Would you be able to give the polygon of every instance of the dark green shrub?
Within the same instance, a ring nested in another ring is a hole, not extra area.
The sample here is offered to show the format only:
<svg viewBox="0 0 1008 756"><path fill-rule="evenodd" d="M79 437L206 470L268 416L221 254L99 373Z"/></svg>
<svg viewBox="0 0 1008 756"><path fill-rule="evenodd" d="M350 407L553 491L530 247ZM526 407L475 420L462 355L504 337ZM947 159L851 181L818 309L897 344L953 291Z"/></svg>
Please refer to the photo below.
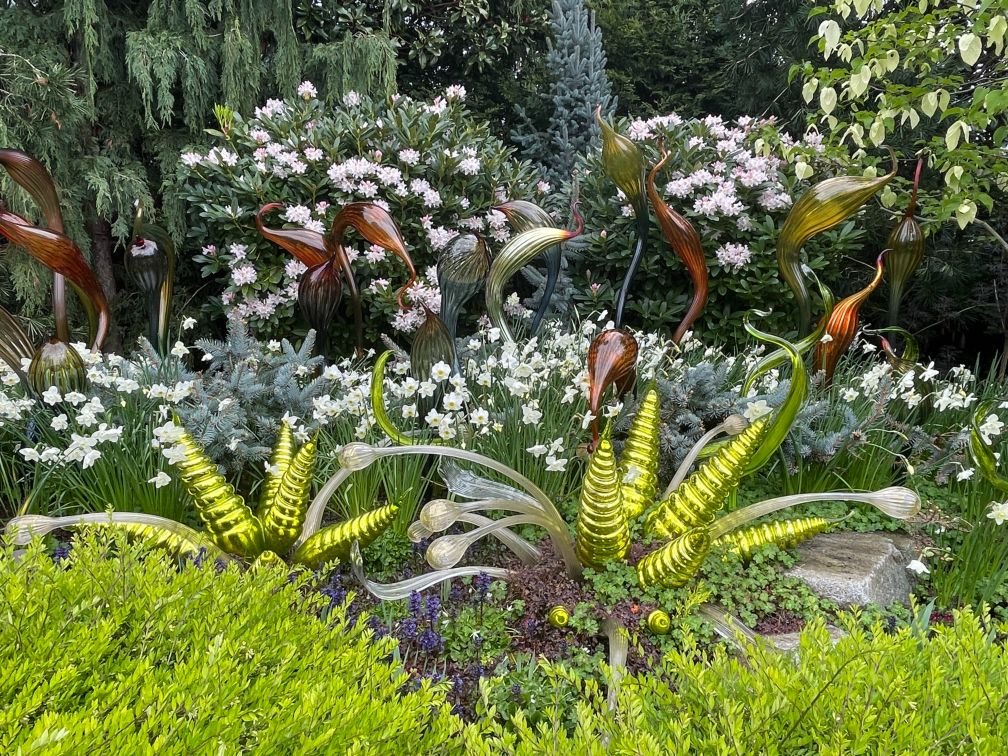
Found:
<svg viewBox="0 0 1008 756"><path fill-rule="evenodd" d="M1008 687L1008 657L1002 644L982 628L978 617L963 612L952 627L937 627L928 635L918 627L906 627L890 636L879 623L868 634L852 620L835 648L821 621L804 631L797 657L752 647L744 659L719 651L709 660L698 660L695 647L669 653L663 668L652 675L624 678L616 713L609 712L605 689L592 680L585 681L559 666L546 667L553 687L565 691L573 684L581 688L582 699L576 706L577 727L571 733L562 724L571 712L554 709L533 729L520 711L508 725L489 724L481 734L470 730L469 754L523 754L558 753L597 754L742 753L751 754L999 753L1008 734L1008 719L1001 710Z"/></svg>
<svg viewBox="0 0 1008 756"><path fill-rule="evenodd" d="M219 574L211 565L178 569L171 559L116 540L84 535L64 562L54 563L37 542L19 562L8 551L0 553L0 587L5 608L0 619L0 753L114 754L361 753L451 752L449 741L460 726L444 702L443 689L424 682L408 693L402 669L387 660L395 644L390 639L375 640L364 622L349 622L344 609L289 578L286 568L225 569Z"/></svg>

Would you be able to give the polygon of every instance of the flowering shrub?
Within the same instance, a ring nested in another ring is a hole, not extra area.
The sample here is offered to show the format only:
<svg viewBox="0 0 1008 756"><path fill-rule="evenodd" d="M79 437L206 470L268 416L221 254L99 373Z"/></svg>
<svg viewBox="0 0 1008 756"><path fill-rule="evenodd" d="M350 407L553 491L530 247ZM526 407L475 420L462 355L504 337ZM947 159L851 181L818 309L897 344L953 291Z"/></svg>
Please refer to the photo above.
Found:
<svg viewBox="0 0 1008 756"><path fill-rule="evenodd" d="M812 132L797 144L771 122L743 118L732 125L715 116L686 120L674 114L624 123L617 128L641 144L653 165L659 141L671 153L667 169L656 177L656 186L670 206L693 222L704 246L710 271L710 300L696 327L703 336L743 342L740 313L753 307L779 310L766 322L771 331L785 333L793 327L787 304L791 295L779 278L775 247L777 231L812 170L810 164L821 151L819 136ZM635 234L632 208L606 178L597 153L580 166L580 188L587 228L584 242L577 246L578 260L573 276L583 302L592 308L611 301L626 271ZM674 327L685 311L691 294L689 279L663 238L654 215L647 250L627 305L639 328ZM862 237L850 221L836 230L819 236L805 247L810 268L830 278L842 255Z"/></svg>
<svg viewBox="0 0 1008 756"><path fill-rule="evenodd" d="M316 99L314 88L307 82L299 88L300 100L270 100L248 119L234 113L218 133L218 144L206 152L184 152L181 158L190 213L190 236L205 245L196 260L202 264L204 276L217 278L224 290L206 308L246 320L253 332L269 338L288 334L296 320L297 281L305 266L259 236L253 214L267 202L285 203L285 214L269 221L324 232L340 206L353 201L372 201L389 211L400 227L419 270L432 265L444 244L459 231L481 231L493 243L506 241L510 234L503 216L490 208L508 198L533 198L537 181L530 167L513 159L513 152L490 134L487 124L472 122L464 105L465 89L455 85L429 103L402 96L379 102L350 91L339 109L329 111ZM404 282L403 269L379 247L351 243L348 247L362 290L370 291L371 339L393 312L394 281ZM410 303L438 309L439 295L433 269L409 294ZM418 307L394 317L393 327L410 332L422 319Z"/></svg>

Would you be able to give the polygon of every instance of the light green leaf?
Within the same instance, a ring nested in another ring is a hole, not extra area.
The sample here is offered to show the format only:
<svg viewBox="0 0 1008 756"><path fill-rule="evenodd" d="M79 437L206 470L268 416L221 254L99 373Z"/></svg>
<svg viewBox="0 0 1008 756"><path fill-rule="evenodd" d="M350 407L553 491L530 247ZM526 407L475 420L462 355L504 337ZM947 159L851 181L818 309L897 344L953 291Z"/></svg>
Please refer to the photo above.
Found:
<svg viewBox="0 0 1008 756"><path fill-rule="evenodd" d="M837 102L837 95L836 90L832 87L825 87L819 92L820 107L825 114L829 115L835 107Z"/></svg>
<svg viewBox="0 0 1008 756"><path fill-rule="evenodd" d="M886 133L884 123L877 118L872 124L869 130L869 138L876 146L881 145L885 138Z"/></svg>
<svg viewBox="0 0 1008 756"><path fill-rule="evenodd" d="M955 121L948 129L945 136L945 141L946 147L949 151L953 151L958 145L961 133L960 126L961 121Z"/></svg>
<svg viewBox="0 0 1008 756"><path fill-rule="evenodd" d="M805 83L802 89L802 97L806 103L811 103L812 100L818 87L819 82L817 78L814 78Z"/></svg>
<svg viewBox="0 0 1008 756"><path fill-rule="evenodd" d="M982 52L983 46L979 37L976 34L968 33L961 36L958 41L958 47L960 55L966 64L972 66L977 62Z"/></svg>
<svg viewBox="0 0 1008 756"><path fill-rule="evenodd" d="M1001 55L1004 44L1005 35L1008 30L1008 19L1002 15L998 15L991 18L988 28L988 45L994 47L997 55Z"/></svg>
<svg viewBox="0 0 1008 756"><path fill-rule="evenodd" d="M934 92L928 92L921 98L921 111L925 113L928 117L932 117L936 112L938 105L938 95Z"/></svg>
<svg viewBox="0 0 1008 756"><path fill-rule="evenodd" d="M941 89L937 91L938 97L938 101L939 109L943 112L947 110L950 104L950 94L946 89Z"/></svg>
<svg viewBox="0 0 1008 756"><path fill-rule="evenodd" d="M825 47L824 52L824 57L828 59L840 40L841 32L839 24L835 21L831 19L822 22L819 27L818 31L818 35L823 38Z"/></svg>
<svg viewBox="0 0 1008 756"><path fill-rule="evenodd" d="M852 97L857 98L864 94L867 89L872 76L870 67L866 65L862 65L860 69L852 75L849 84Z"/></svg>
<svg viewBox="0 0 1008 756"><path fill-rule="evenodd" d="M956 221L962 230L975 219L977 212L977 205L971 200L966 200L956 209Z"/></svg>
<svg viewBox="0 0 1008 756"><path fill-rule="evenodd" d="M795 165L795 175L800 180L804 180L812 176L813 172L812 167L802 160L800 160Z"/></svg>

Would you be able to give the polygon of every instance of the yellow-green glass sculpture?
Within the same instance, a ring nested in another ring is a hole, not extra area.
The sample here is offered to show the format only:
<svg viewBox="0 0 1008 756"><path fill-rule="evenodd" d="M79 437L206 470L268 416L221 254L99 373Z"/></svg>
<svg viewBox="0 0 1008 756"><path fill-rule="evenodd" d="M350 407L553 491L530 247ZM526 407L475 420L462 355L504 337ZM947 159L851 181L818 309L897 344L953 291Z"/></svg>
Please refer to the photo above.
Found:
<svg viewBox="0 0 1008 756"><path fill-rule="evenodd" d="M576 534L576 552L583 565L599 569L609 562L622 560L628 551L630 543L629 527L625 511L622 505L616 462L611 440L603 437L591 458L581 488Z"/></svg>
<svg viewBox="0 0 1008 756"><path fill-rule="evenodd" d="M317 458L317 438L312 438L299 449L283 473L278 487L270 503L265 510L261 520L267 546L275 552L284 553L294 544L304 524L306 509Z"/></svg>
<svg viewBox="0 0 1008 756"><path fill-rule="evenodd" d="M558 605L551 608L547 615L547 619L550 625L557 628L561 628L567 626L570 618L569 613L565 607L561 605Z"/></svg>
<svg viewBox="0 0 1008 756"><path fill-rule="evenodd" d="M209 532L215 544L228 553L251 558L262 552L265 547L263 532L260 521L219 471L216 465L187 431L183 431L177 443L185 452L184 458L177 464L176 469L183 484L194 500L199 517Z"/></svg>
<svg viewBox="0 0 1008 756"><path fill-rule="evenodd" d="M266 510L276 495L283 477L295 454L296 448L292 427L286 422L282 422L269 461L269 469L262 490L257 514L261 519L265 514Z"/></svg>
<svg viewBox="0 0 1008 756"><path fill-rule="evenodd" d="M136 539L145 541L152 547L162 549L179 559L192 558L204 550L212 551L216 548L210 543L195 536L188 537L155 526L138 523L116 523L116 527L124 531L130 540Z"/></svg>
<svg viewBox="0 0 1008 756"><path fill-rule="evenodd" d="M766 427L766 420L760 417L744 431L720 448L716 454L709 458L666 499L660 503L645 519L645 531L651 534L671 539L693 528L703 526L710 523L729 495L738 486L746 461L759 445Z"/></svg>
<svg viewBox="0 0 1008 756"><path fill-rule="evenodd" d="M263 505L260 516L253 514L192 436L183 430L174 443L184 451L184 458L176 464L177 474L195 501L197 511L207 531L201 532L181 523L152 515L129 512L93 513L60 517L29 515L13 518L5 528L24 543L33 535L43 535L54 530L92 525L119 527L130 537L145 540L179 558L192 558L205 549L211 557L238 558L253 561L253 567L282 561L305 531L318 449L315 437L294 452L292 428L283 424L270 460L276 466L268 478L280 478L275 492ZM388 505L318 531L317 521L291 558L292 563L315 567L336 559L347 559L354 541L365 547L381 534L396 517L397 506Z"/></svg>
<svg viewBox="0 0 1008 756"><path fill-rule="evenodd" d="M669 634L671 627L671 619L669 614L665 611L661 609L654 609L648 616L646 620L647 627L652 633L660 635Z"/></svg>
<svg viewBox="0 0 1008 756"><path fill-rule="evenodd" d="M398 506L389 504L375 509L359 516L316 532L305 541L294 553L292 561L311 567L317 567L336 560L345 561L349 558L351 547L356 540L362 548L374 541L394 520L398 512Z"/></svg>
<svg viewBox="0 0 1008 756"><path fill-rule="evenodd" d="M700 527L691 529L683 535L644 557L637 565L638 581L643 588L660 585L674 588L683 586L697 573L712 543L706 528Z"/></svg>
<svg viewBox="0 0 1008 756"><path fill-rule="evenodd" d="M757 549L772 543L781 548L790 548L813 536L826 531L832 523L829 519L811 516L762 523L722 536L715 541L715 545L724 547L728 550L738 553L743 560L749 560Z"/></svg>
<svg viewBox="0 0 1008 756"><path fill-rule="evenodd" d="M657 491L659 448L660 414L660 404L657 391L652 388L647 391L631 424L619 463L619 478L623 507L629 521L636 518L653 502Z"/></svg>

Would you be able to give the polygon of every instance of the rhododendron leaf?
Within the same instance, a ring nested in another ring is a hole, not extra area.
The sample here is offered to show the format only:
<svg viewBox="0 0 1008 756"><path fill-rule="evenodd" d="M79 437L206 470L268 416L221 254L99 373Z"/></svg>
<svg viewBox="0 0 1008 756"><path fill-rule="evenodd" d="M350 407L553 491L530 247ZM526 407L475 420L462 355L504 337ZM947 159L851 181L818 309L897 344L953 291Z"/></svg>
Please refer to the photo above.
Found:
<svg viewBox="0 0 1008 756"><path fill-rule="evenodd" d="M164 255L165 270L156 299L156 309L152 309L152 345L163 355L168 354L169 329L171 313L176 255L175 245L169 233L160 225L149 223L144 220L142 208L138 203L132 231L134 239L138 238L151 239L157 246L160 254ZM129 258L129 251L127 251L127 261Z"/></svg>
<svg viewBox="0 0 1008 756"><path fill-rule="evenodd" d="M803 245L815 235L835 227L852 215L895 176L897 165L896 155L891 151L892 169L889 173L879 177L851 176L834 177L820 182L812 187L799 198L792 207L777 240L777 256L781 275L794 293L799 307L799 333L804 334L808 331L811 318L811 299L800 255Z"/></svg>
<svg viewBox="0 0 1008 756"><path fill-rule="evenodd" d="M482 238L474 234L464 233L450 239L439 254L437 265L437 275L441 296L440 316L453 340L456 334L456 326L459 313L463 304L483 287L490 270L492 259L488 246Z"/></svg>
<svg viewBox="0 0 1008 756"><path fill-rule="evenodd" d="M758 340L775 345L786 352L791 363L791 370L788 393L769 421L762 442L746 463L743 473L747 475L756 471L766 464L786 438L804 401L808 391L808 378L804 360L795 345L783 338L760 330L750 323L750 314L764 315L757 310L744 316L743 324L746 331Z"/></svg>
<svg viewBox="0 0 1008 756"><path fill-rule="evenodd" d="M334 220L330 235L333 248L343 249L343 236L347 227L352 228L371 244L379 246L393 253L403 261L409 274L407 282L401 287L397 297L401 308L405 308L404 299L405 292L417 281L417 275L414 264L406 249L404 240L397 224L388 212L378 205L370 202L353 202L342 207ZM351 273L347 270L347 276L351 278Z"/></svg>
<svg viewBox="0 0 1008 756"><path fill-rule="evenodd" d="M587 366L589 385L588 407L593 416L592 425L593 446L599 440L598 421L604 396L610 386L615 387L617 394L621 395L629 389L635 378L638 353L638 342L626 329L610 329L601 332L590 344L587 357Z"/></svg>
<svg viewBox="0 0 1008 756"><path fill-rule="evenodd" d="M286 250L308 267L321 264L331 256L324 237L321 233L307 229L275 229L265 226L263 222L263 216L270 211L285 207L280 203L270 203L262 206L256 214L256 226L261 236Z"/></svg>
<svg viewBox="0 0 1008 756"><path fill-rule="evenodd" d="M503 303L503 289L509 279L531 260L548 249L578 236L582 233L585 225L575 203L573 210L576 227L572 230L560 229L551 227L531 228L511 238L493 261L486 283L485 292L487 312L492 323L499 328L506 343L515 343L515 338L504 318Z"/></svg>
<svg viewBox="0 0 1008 756"><path fill-rule="evenodd" d="M74 287L89 316L91 345L95 349L100 349L108 332L110 321L110 312L105 295L93 272L77 246L64 234L34 226L16 214L0 210L0 233L12 242L28 251L34 258L54 272L66 277Z"/></svg>
<svg viewBox="0 0 1008 756"><path fill-rule="evenodd" d="M0 149L0 163L7 171L11 178L27 192L40 208L46 227L53 231L60 233L64 233L64 226L55 185L47 169L35 158L21 151L12 149ZM69 342L69 330L66 305L65 280L61 274L54 272L53 289L53 306L55 325L58 339Z"/></svg>
<svg viewBox="0 0 1008 756"><path fill-rule="evenodd" d="M663 150L662 158L649 172L646 182L647 195L654 209L665 239L686 267L694 290L687 312L673 334L672 340L676 344L680 343L684 335L693 325L706 305L708 294L709 271L699 235L693 225L683 216L671 209L655 189L655 177L671 156Z"/></svg>
<svg viewBox="0 0 1008 756"><path fill-rule="evenodd" d="M519 233L534 228L553 226L553 219L546 211L536 204L526 200L512 200L493 208L504 214L513 230ZM547 269L546 279L539 305L530 325L530 334L536 335L551 302L559 276L562 262L562 247L558 244L548 248L542 253Z"/></svg>
<svg viewBox="0 0 1008 756"><path fill-rule="evenodd" d="M884 271L883 266L884 252L877 257L875 275L866 287L840 301L833 310L827 322L826 331L827 340L822 340L817 344L814 361L815 370L824 370L827 387L831 383L840 356L845 353L852 342L858 326L858 316L860 307L878 286L882 279Z"/></svg>
<svg viewBox="0 0 1008 756"><path fill-rule="evenodd" d="M924 160L922 156L918 161L914 177L912 193L906 210L900 221L888 235L886 246L889 250L886 260L889 288L889 325L897 325L900 306L907 282L919 266L924 256L924 237L922 228L914 217L917 204L917 194Z"/></svg>

